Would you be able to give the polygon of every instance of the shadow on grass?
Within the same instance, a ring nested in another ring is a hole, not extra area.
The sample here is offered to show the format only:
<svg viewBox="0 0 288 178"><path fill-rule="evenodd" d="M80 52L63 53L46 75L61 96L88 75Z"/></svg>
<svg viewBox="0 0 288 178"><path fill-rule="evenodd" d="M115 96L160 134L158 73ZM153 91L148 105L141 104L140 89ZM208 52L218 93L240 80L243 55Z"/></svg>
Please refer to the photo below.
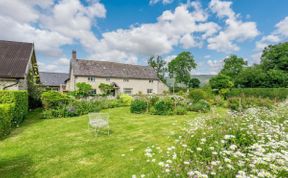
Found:
<svg viewBox="0 0 288 178"><path fill-rule="evenodd" d="M32 165L32 163L31 158L30 160L28 156L19 156L21 157L17 157L10 159L0 159L0 177L23 177L28 174L29 174L29 169Z"/></svg>
<svg viewBox="0 0 288 178"><path fill-rule="evenodd" d="M108 136L108 131L103 129L97 132L92 129L89 129L88 131L90 135L97 137L105 137L109 138L114 133L113 130L110 129L109 131L109 135Z"/></svg>

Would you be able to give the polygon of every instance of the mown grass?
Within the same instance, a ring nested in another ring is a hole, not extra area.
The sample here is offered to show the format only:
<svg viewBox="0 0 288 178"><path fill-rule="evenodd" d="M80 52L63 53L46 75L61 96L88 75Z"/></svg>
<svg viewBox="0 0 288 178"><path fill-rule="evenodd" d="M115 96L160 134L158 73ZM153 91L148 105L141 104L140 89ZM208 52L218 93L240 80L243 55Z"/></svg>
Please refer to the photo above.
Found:
<svg viewBox="0 0 288 178"><path fill-rule="evenodd" d="M173 140L181 131L186 122L194 119L202 113L190 113L184 116L157 116L146 114L131 114L128 107L111 109L103 111L110 114L110 126L112 132L110 136L101 133L97 138L93 133L88 131L87 126L88 119L87 115L80 117L44 120L40 118L41 111L34 111L30 113L22 126L14 130L10 136L5 139L0 141L0 177L130 177L134 174L147 173L151 172L151 164L146 163L146 159L144 155L145 148L153 144L161 146L170 145ZM224 109L217 109L217 113L225 113Z"/></svg>

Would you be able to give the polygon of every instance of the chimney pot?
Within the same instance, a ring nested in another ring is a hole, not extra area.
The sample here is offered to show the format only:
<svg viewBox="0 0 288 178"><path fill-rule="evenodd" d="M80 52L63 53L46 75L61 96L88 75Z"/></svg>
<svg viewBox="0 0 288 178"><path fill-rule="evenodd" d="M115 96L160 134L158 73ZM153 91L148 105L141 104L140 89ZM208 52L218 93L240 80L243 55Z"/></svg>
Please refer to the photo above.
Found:
<svg viewBox="0 0 288 178"><path fill-rule="evenodd" d="M72 60L77 60L77 54L76 50L73 50L72 53Z"/></svg>

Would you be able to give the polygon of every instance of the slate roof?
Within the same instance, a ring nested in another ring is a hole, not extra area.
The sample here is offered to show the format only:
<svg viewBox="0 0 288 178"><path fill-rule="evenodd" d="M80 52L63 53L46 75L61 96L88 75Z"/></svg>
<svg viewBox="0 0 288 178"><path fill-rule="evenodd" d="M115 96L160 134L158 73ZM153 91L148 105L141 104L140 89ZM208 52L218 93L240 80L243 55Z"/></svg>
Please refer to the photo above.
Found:
<svg viewBox="0 0 288 178"><path fill-rule="evenodd" d="M45 72L41 72L39 74L40 76L40 80L43 85L48 86L60 86L60 84L65 84L65 79L66 81L69 77L69 74L67 73L55 73Z"/></svg>
<svg viewBox="0 0 288 178"><path fill-rule="evenodd" d="M0 40L0 77L3 78L24 78L27 66L29 62L32 53L33 47L33 43L17 42Z"/></svg>
<svg viewBox="0 0 288 178"><path fill-rule="evenodd" d="M135 65L112 62L104 61L86 60L78 59L76 60L72 60L72 64L73 74L76 76L92 76L110 78L119 78L140 79L151 79L158 80L157 74L155 70L153 68L146 66Z"/></svg>

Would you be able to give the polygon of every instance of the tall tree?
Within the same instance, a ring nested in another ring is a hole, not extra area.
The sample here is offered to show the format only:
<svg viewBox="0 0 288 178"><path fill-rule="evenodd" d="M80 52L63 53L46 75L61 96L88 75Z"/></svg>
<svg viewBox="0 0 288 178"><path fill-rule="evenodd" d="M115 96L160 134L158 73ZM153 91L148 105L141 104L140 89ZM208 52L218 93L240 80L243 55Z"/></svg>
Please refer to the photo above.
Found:
<svg viewBox="0 0 288 178"><path fill-rule="evenodd" d="M191 78L188 85L189 88L199 88L200 87L200 83L201 83L199 79L197 78Z"/></svg>
<svg viewBox="0 0 288 178"><path fill-rule="evenodd" d="M234 86L233 80L232 82L231 77L221 74L220 74L216 76L211 78L209 81L209 83L212 89L213 89L218 93L224 95Z"/></svg>
<svg viewBox="0 0 288 178"><path fill-rule="evenodd" d="M247 62L242 58L235 55L232 55L230 56L224 60L224 66L220 73L221 74L228 76L232 79L232 80L234 83L237 78L237 77L239 74L247 64Z"/></svg>
<svg viewBox="0 0 288 178"><path fill-rule="evenodd" d="M248 67L242 70L241 72L236 79L237 87L246 87L250 88L259 87L265 87L267 86L266 82L267 78L267 75L259 65L253 65L255 66Z"/></svg>
<svg viewBox="0 0 288 178"><path fill-rule="evenodd" d="M271 69L282 70L286 72L288 72L288 42L284 43L282 43L275 45L271 45L265 48L262 54L261 59L261 65L265 71L267 71Z"/></svg>
<svg viewBox="0 0 288 178"><path fill-rule="evenodd" d="M149 58L148 63L149 66L156 70L158 78L163 82L165 82L165 74L167 71L166 65L166 61L160 56L153 56Z"/></svg>
<svg viewBox="0 0 288 178"><path fill-rule="evenodd" d="M177 83L182 83L186 85L187 86L189 86L189 83L191 79L191 73L192 69L195 69L197 65L195 62L194 58L190 52L182 52L168 64L168 69L170 77L175 77L176 84Z"/></svg>

